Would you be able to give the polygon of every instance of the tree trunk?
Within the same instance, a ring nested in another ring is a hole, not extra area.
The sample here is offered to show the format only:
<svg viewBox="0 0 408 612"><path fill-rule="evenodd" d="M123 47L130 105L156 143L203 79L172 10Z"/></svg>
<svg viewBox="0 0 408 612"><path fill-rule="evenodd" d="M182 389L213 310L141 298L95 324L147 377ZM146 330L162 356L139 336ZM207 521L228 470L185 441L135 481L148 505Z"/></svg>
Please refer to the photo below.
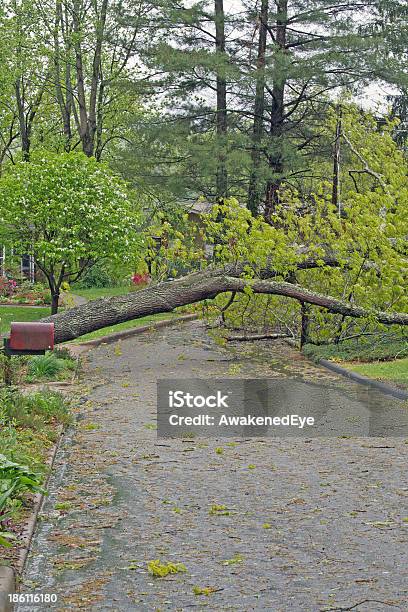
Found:
<svg viewBox="0 0 408 612"><path fill-rule="evenodd" d="M261 8L259 16L259 33L257 63L256 91L255 96L253 129L252 142L252 168L249 181L248 198L248 208L254 215L258 214L262 196L261 197L259 170L261 152L260 149L262 140L264 124L265 84L265 61L267 34L269 0L262 0Z"/></svg>
<svg viewBox="0 0 408 612"><path fill-rule="evenodd" d="M102 46L105 35L105 27L107 15L108 0L103 0L102 2L100 15L96 27L96 41L92 66L92 75L90 92L89 111L89 115L88 119L89 125L89 131L92 144L92 155L95 147L95 136L97 132L97 118L98 120L97 109L98 95L99 89L102 85L101 80Z"/></svg>
<svg viewBox="0 0 408 612"><path fill-rule="evenodd" d="M53 36L54 40L54 74L56 98L59 106L63 125L63 129L65 140L64 148L68 153L71 148L72 133L71 128L71 81L69 60L64 60L65 68L65 97L62 84L61 63L61 54L59 37L61 32L63 32L63 19L62 0L56 0L55 9L55 15ZM69 48L65 48L65 55L69 58Z"/></svg>
<svg viewBox="0 0 408 612"><path fill-rule="evenodd" d="M78 116L79 122L78 129L83 151L90 158L93 153L93 145L88 118L83 61L82 44L82 34L80 17L81 11L81 4L79 0L76 0L74 4L73 17L74 39L75 63L77 86L77 99L79 110Z"/></svg>
<svg viewBox="0 0 408 612"><path fill-rule="evenodd" d="M287 8L288 0L277 0L277 14L275 30L276 31L275 38L276 54L275 65L275 75L273 80L270 131L270 139L272 151L268 159L271 177L267 184L266 192L264 216L266 221L270 221L271 217L279 203L279 190L281 186L284 167L283 161L282 140L284 117L284 101L286 82L286 75L280 64L280 60L286 52L286 37L288 21Z"/></svg>
<svg viewBox="0 0 408 612"><path fill-rule="evenodd" d="M178 307L214 298L221 293L230 292L244 292L249 287L255 293L285 296L309 304L324 308L331 312L358 318L362 317L373 316L381 323L389 325L393 324L408 325L408 314L383 312L373 313L342 300L320 294L290 283L256 279L248 280L240 277L242 266L227 266L224 268L207 270L191 274L175 281L161 283L130 294L96 300L68 310L62 313L42 319L43 322L53 322L55 326L55 339L57 343L68 341L104 327L158 313L170 312ZM271 270L270 276L276 272Z"/></svg>
<svg viewBox="0 0 408 612"><path fill-rule="evenodd" d="M300 345L301 349L308 341L309 316L309 308L311 307L303 302L301 304L301 326Z"/></svg>
<svg viewBox="0 0 408 612"><path fill-rule="evenodd" d="M215 0L215 18L216 40L216 74L217 112L216 121L217 145L217 163L216 194L217 198L222 198L226 197L228 188L226 163L227 161L226 149L227 127L227 98L225 68L225 18L224 13L223 0Z"/></svg>
<svg viewBox="0 0 408 612"><path fill-rule="evenodd" d="M338 107L337 114L336 130L335 139L333 150L333 174L332 197L332 203L338 210L339 216L341 215L340 192L340 156L341 134L341 107Z"/></svg>
<svg viewBox="0 0 408 612"><path fill-rule="evenodd" d="M51 313L52 315L57 314L59 306L59 300L60 294L58 293L54 293L52 294L51 309Z"/></svg>

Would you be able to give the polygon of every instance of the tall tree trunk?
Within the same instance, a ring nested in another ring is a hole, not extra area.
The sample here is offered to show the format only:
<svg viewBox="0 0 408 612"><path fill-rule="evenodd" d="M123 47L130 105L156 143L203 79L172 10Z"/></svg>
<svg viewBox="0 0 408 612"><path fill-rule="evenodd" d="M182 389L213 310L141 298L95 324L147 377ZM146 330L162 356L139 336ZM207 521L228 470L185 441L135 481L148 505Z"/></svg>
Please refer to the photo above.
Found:
<svg viewBox="0 0 408 612"><path fill-rule="evenodd" d="M98 117L97 110L97 104L99 96L99 88L102 87L102 72L101 68L102 64L102 47L105 35L105 27L107 15L108 0L103 0L100 15L96 27L96 42L94 52L92 67L92 72L89 107L89 116L88 120L89 124L89 129L92 146L92 155L95 147L95 136L97 132L97 121Z"/></svg>
<svg viewBox="0 0 408 612"><path fill-rule="evenodd" d="M224 13L223 0L215 0L215 18L216 40L216 52L217 64L216 69L217 73L216 78L217 106L216 126L217 140L217 163L216 194L217 198L221 198L226 197L228 189L227 169L226 166L227 159L226 150L227 128L227 96L225 70L225 17Z"/></svg>
<svg viewBox="0 0 408 612"><path fill-rule="evenodd" d="M95 136L97 132L97 103L101 77L102 49L105 33L105 29L107 14L108 0L103 0L100 13L97 19L96 26L96 38L93 56L92 67L92 72L89 95L89 105L87 104L84 71L84 66L81 39L82 35L81 26L80 13L82 6L80 0L76 0L73 19L75 39L74 47L75 51L75 60L77 83L77 95L79 111L79 135L81 140L83 152L89 157L94 156L95 142Z"/></svg>
<svg viewBox="0 0 408 612"><path fill-rule="evenodd" d="M103 142L102 138L103 132L103 123L104 115L103 111L104 103L104 93L105 85L102 72L101 73L101 81L99 89L98 97L97 112L97 125L96 136L95 157L97 161L101 160L103 149Z"/></svg>
<svg viewBox="0 0 408 612"><path fill-rule="evenodd" d="M262 0L260 13L258 17L259 21L259 36L258 43L256 89L255 97L253 130L252 141L252 168L249 181L248 198L248 208L254 215L258 214L262 196L260 186L259 168L261 152L260 150L262 139L264 126L265 86L265 60L267 36L269 0Z"/></svg>
<svg viewBox="0 0 408 612"><path fill-rule="evenodd" d="M82 48L81 41L82 31L81 33L80 9L80 3L76 1L74 9L74 30L75 40L74 44L75 54L75 62L77 86L77 98L79 110L79 135L82 145L83 152L89 157L91 157L93 153L93 148L88 119L87 103L86 99Z"/></svg>
<svg viewBox="0 0 408 612"><path fill-rule="evenodd" d="M65 80L65 96L64 93L62 83L61 58L60 41L60 33L63 33L64 29L62 4L62 0L56 0L55 10L54 33L53 31L54 43L54 74L56 98L59 106L62 120L65 143L64 147L66 151L70 151L71 147L72 134L71 125L71 80L69 60L69 48L66 48L65 51L67 58L64 63L65 71L64 82Z"/></svg>
<svg viewBox="0 0 408 612"><path fill-rule="evenodd" d="M338 210L339 215L341 215L340 192L340 156L341 134L342 116L341 111L341 107L338 107L337 112L336 132L335 136L335 140L333 150L333 174L332 197L332 203Z"/></svg>
<svg viewBox="0 0 408 612"><path fill-rule="evenodd" d="M267 183L264 214L265 220L270 221L272 215L279 203L279 190L281 186L284 168L284 164L281 138L283 133L284 111L284 102L286 82L286 76L284 71L280 65L280 60L282 56L286 51L286 38L288 22L287 8L288 0L276 0L277 14L275 30L275 43L277 58L275 62L275 75L273 80L270 131L270 137L272 152L269 157L269 166L272 176Z"/></svg>

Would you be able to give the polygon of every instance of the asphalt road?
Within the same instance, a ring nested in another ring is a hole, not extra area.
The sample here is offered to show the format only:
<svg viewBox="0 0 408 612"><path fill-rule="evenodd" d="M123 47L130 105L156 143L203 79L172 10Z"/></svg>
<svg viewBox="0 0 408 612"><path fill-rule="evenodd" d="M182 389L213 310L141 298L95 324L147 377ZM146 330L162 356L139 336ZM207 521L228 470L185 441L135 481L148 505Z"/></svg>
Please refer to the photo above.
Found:
<svg viewBox="0 0 408 612"><path fill-rule="evenodd" d="M212 342L199 322L192 322L94 349L88 356L82 383L83 402L78 407L78 426L66 437L59 454L24 576L23 594L37 592L58 594L57 604L19 605L18 612L43 609L104 611L269 610L276 612L321 612L325 610L355 610L359 612L408 611L408 530L407 436L367 437L350 435L323 437L204 438L156 439L156 381L160 378L256 378L285 381L289 391L304 383L319 394L336 396L339 434L343 412L353 424L366 411L397 416L406 405L338 377L307 362L294 350L279 342L242 343L226 350ZM148 573L147 563L158 559L163 563L183 564L187 570L156 579Z"/></svg>

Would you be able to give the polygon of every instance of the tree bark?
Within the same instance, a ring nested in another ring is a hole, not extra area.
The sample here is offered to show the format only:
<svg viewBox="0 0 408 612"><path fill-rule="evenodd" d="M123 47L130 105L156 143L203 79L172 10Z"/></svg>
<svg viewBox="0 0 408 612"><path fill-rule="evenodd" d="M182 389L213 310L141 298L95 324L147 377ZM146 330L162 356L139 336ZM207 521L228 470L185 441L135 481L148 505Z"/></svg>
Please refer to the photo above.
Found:
<svg viewBox="0 0 408 612"><path fill-rule="evenodd" d="M51 309L51 314L53 315L58 313L59 301L60 294L58 293L54 293L52 294Z"/></svg>
<svg viewBox="0 0 408 612"><path fill-rule="evenodd" d="M209 269L186 276L175 281L169 281L129 294L96 300L59 314L42 319L43 322L54 322L56 343L67 341L104 327L158 313L170 312L178 307L214 298L221 293L230 292L244 292L249 286L254 293L285 296L307 304L311 304L324 308L330 312L358 318L369 316L373 316L381 323L389 325L393 324L408 325L408 313L372 312L339 299L313 292L302 287L285 282L255 279L249 280L240 277L242 270L238 267L228 266L220 269Z"/></svg>
<svg viewBox="0 0 408 612"><path fill-rule="evenodd" d="M276 48L275 73L272 90L272 101L270 127L270 137L272 152L269 156L269 167L272 175L267 184L266 192L264 216L266 221L270 221L271 217L279 203L279 190L281 186L283 169L284 171L282 148L282 140L284 117L284 103L286 83L286 76L280 65L280 58L286 51L286 40L288 21L288 17L287 10L288 0L276 0L277 14L275 30L275 44Z"/></svg>
<svg viewBox="0 0 408 612"><path fill-rule="evenodd" d="M100 15L97 17L96 28L96 37L92 63L92 72L89 91L89 105L87 102L83 54L81 41L81 37L83 36L80 13L83 8L79 0L75 0L74 15L73 22L74 26L75 42L74 46L77 83L77 95L79 111L79 136L81 140L83 152L89 157L94 156L95 144L95 136L97 132L97 105L99 88L101 84L102 47L105 36L105 29L107 16L108 0L103 0L101 7Z"/></svg>
<svg viewBox="0 0 408 612"><path fill-rule="evenodd" d="M54 74L56 98L59 106L62 120L65 143L64 149L68 152L71 148L72 135L71 124L71 111L72 107L71 92L71 79L69 57L69 46L64 50L67 57L64 62L65 74L65 97L62 85L61 62L61 53L59 36L64 30L63 19L62 0L56 0L55 9L55 15L53 35L54 41Z"/></svg>
<svg viewBox="0 0 408 612"><path fill-rule="evenodd" d="M224 13L223 0L215 0L216 59L216 87L217 101L216 122L217 144L217 164L216 193L217 199L227 197L228 183L226 163L227 159L226 152L227 122L227 97L225 67L225 17Z"/></svg>
<svg viewBox="0 0 408 612"><path fill-rule="evenodd" d="M301 326L300 345L301 349L308 341L309 314L309 306L303 302L301 304Z"/></svg>
<svg viewBox="0 0 408 612"><path fill-rule="evenodd" d="M332 203L338 210L339 215L341 215L340 192L340 160L341 138L342 125L341 118L342 118L341 111L341 107L338 107L337 112L336 132L335 136L335 140L333 150L333 174L332 197Z"/></svg>
<svg viewBox="0 0 408 612"><path fill-rule="evenodd" d="M261 153L260 149L262 140L264 126L265 84L265 62L267 35L268 19L269 0L262 0L261 8L259 16L259 33L257 62L256 66L257 70L256 86L252 143L252 168L249 181L248 198L248 208L254 215L258 214L261 201L261 191L259 187L260 178L259 173L260 159Z"/></svg>
<svg viewBox="0 0 408 612"><path fill-rule="evenodd" d="M22 156L23 161L29 161L30 153L30 136L28 132L24 106L24 102L21 91L21 85L20 78L15 82L15 87L16 101L19 121L20 133L20 137Z"/></svg>

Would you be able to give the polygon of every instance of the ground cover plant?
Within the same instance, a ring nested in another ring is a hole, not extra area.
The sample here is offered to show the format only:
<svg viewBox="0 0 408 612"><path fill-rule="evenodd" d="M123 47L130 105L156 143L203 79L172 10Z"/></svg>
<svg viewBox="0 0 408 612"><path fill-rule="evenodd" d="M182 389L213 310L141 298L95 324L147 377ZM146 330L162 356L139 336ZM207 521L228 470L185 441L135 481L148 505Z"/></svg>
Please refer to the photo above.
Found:
<svg viewBox="0 0 408 612"><path fill-rule="evenodd" d="M0 558L7 554L2 548L9 548L14 544L18 547L18 534L22 523L30 510L32 498L27 493L44 492L43 485L48 469L46 464L50 450L60 434L61 428L67 425L71 420L68 402L58 393L51 391L42 391L24 395L14 388L0 388L0 447L2 451L0 455L0 552Z"/></svg>
<svg viewBox="0 0 408 612"><path fill-rule="evenodd" d="M11 501L20 499L21 494L26 492L41 493L45 493L45 490L40 486L41 478L39 474L30 471L29 467L8 460L4 455L0 454L0 525L5 525L7 520L11 518L13 514ZM12 541L15 537L13 533L9 531L5 531L0 529L0 546L11 547Z"/></svg>

